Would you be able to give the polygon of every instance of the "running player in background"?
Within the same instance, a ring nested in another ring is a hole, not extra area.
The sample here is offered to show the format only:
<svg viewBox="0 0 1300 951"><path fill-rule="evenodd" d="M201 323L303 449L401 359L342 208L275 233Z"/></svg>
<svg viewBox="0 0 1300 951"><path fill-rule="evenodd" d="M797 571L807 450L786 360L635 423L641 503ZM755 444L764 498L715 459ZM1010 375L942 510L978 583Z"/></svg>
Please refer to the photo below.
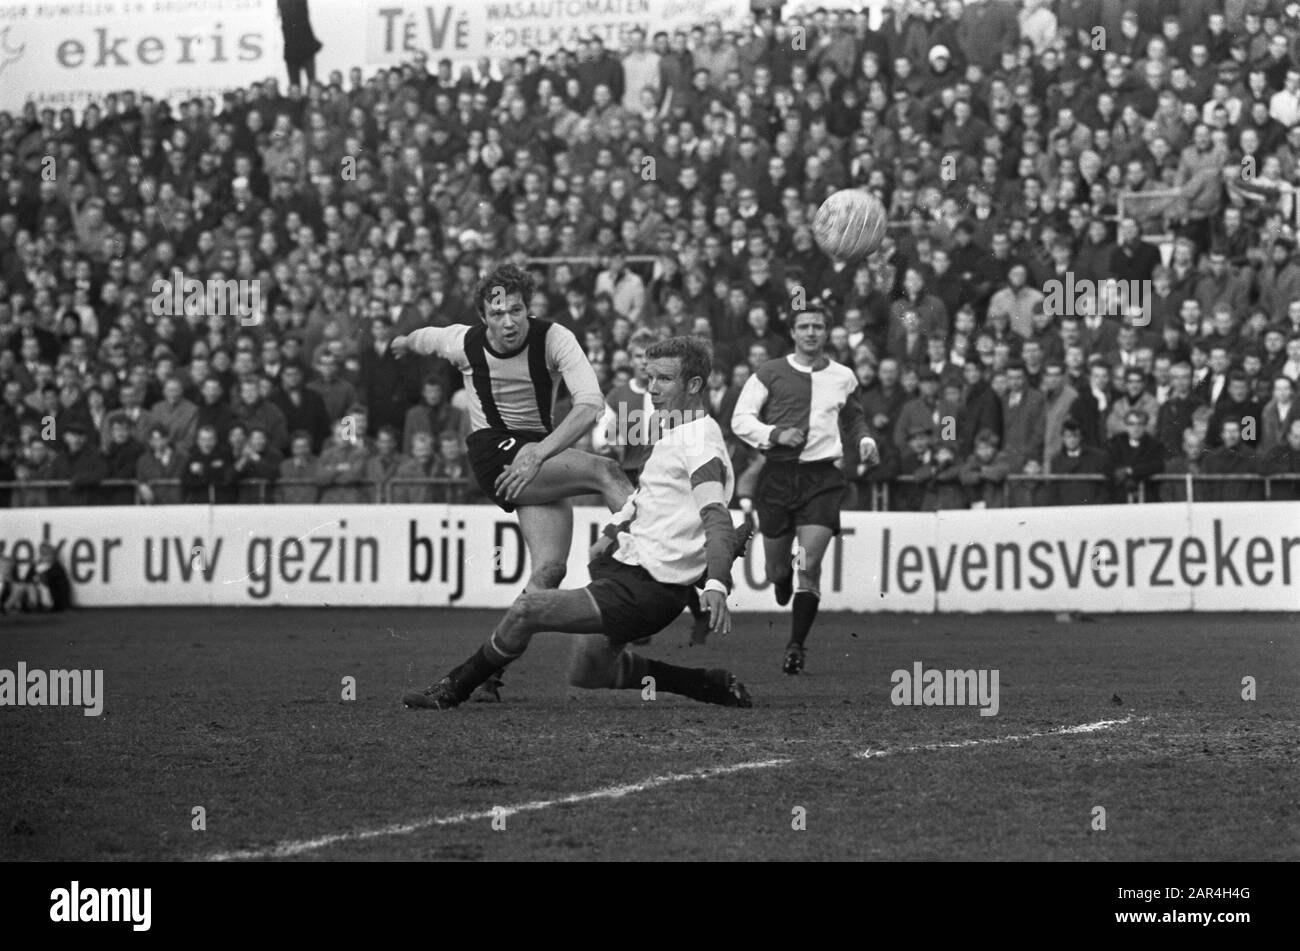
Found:
<svg viewBox="0 0 1300 951"><path fill-rule="evenodd" d="M444 357L464 375L472 431L466 441L473 474L484 493L505 512L516 511L532 568L525 592L557 588L565 576L573 529L572 497L598 493L612 513L622 509L634 489L616 460L570 448L590 431L605 405L595 373L574 335L561 325L529 316L526 308L536 286L532 275L515 265L509 263L496 268L478 285L475 300L482 322L473 326L428 327L394 339L391 344L397 357L409 352ZM573 408L558 427L553 425L552 410L561 381L572 396Z"/></svg>
<svg viewBox="0 0 1300 951"><path fill-rule="evenodd" d="M479 686L523 654L533 635L544 630L583 634L585 665L570 671L570 684L591 689L642 689L650 677L656 689L724 706L751 707L749 694L733 673L723 669L686 668L642 657L627 648L628 642L660 632L680 614L691 586L704 577L702 600L715 632L728 633L731 625L727 602L737 541L727 503L734 488L734 475L720 427L706 412L703 394L712 360L707 344L695 338L674 337L649 348L649 392L664 427L643 468L638 491L604 531L601 543L592 550L591 583L581 589L535 589L522 592L485 644L462 664L422 692L408 694L402 699L407 707L444 710L461 704Z"/></svg>
<svg viewBox="0 0 1300 951"><path fill-rule="evenodd" d="M659 339L653 331L643 330L633 335L627 344L632 373L628 382L614 388L606 395L604 411L593 432L593 447L598 453L607 448L613 451L631 485L637 487L641 469L649 457L658 427L653 424L655 413L648 387L647 364L647 349ZM693 617L692 646L705 643L709 630L709 622L694 588L690 588L687 605Z"/></svg>
<svg viewBox="0 0 1300 951"><path fill-rule="evenodd" d="M844 452L841 431L857 442L865 466L879 463L878 447L869 433L861 403L855 398L858 382L853 371L829 358L825 352L828 333L826 316L818 310L798 312L793 325L794 353L762 364L744 385L733 413L732 428L737 437L763 452L766 460L759 474L753 501L763 539L768 581L772 582L777 603L783 606L793 600L791 635L783 660L783 672L793 675L803 671L805 643L819 607L821 566L830 539L840 532L840 514L848 485L840 468Z"/></svg>

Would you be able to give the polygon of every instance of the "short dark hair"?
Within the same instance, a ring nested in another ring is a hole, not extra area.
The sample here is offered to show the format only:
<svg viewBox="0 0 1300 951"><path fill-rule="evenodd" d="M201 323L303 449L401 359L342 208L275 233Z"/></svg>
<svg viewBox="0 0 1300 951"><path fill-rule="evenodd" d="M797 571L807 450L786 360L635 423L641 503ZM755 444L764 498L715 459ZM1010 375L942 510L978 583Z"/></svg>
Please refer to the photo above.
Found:
<svg viewBox="0 0 1300 951"><path fill-rule="evenodd" d="M475 293L475 301L480 315L486 314L487 300L499 292L504 295L519 294L526 303L531 299L536 288L536 279L531 273L510 262L498 266L480 281Z"/></svg>
<svg viewBox="0 0 1300 951"><path fill-rule="evenodd" d="M695 336L675 336L655 343L646 350L648 360L665 359L677 359L681 362L682 377L685 382L696 376L701 379L701 388L705 387L712 367L713 357L712 349L708 343Z"/></svg>

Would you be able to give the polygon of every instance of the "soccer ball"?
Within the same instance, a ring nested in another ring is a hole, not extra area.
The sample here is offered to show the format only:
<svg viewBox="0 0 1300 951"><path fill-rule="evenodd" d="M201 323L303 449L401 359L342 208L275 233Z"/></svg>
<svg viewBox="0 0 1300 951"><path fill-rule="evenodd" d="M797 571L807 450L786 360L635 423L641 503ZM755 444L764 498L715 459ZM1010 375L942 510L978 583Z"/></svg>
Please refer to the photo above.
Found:
<svg viewBox="0 0 1300 951"><path fill-rule="evenodd" d="M862 259L879 249L885 235L887 220L887 210L875 195L862 189L850 188L835 192L824 201L815 214L812 229L817 244L828 255L851 263Z"/></svg>

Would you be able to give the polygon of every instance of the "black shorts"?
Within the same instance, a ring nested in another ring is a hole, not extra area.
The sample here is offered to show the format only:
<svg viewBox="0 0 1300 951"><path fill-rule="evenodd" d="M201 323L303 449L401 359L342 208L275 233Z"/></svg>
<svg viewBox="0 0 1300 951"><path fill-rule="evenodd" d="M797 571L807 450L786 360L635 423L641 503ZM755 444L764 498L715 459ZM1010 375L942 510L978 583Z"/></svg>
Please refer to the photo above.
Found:
<svg viewBox="0 0 1300 951"><path fill-rule="evenodd" d="M671 624L681 613L688 601L690 586L662 583L653 578L643 567L625 564L612 557L613 546L588 564L591 580L587 587L596 602L604 625L604 632L612 644L620 645L657 634Z"/></svg>
<svg viewBox="0 0 1300 951"><path fill-rule="evenodd" d="M500 497L495 488L495 482L505 468L512 463L520 448L527 443L539 442L546 438L546 433L492 429L483 429L471 433L467 439L468 458L478 484L485 495L506 512L513 512L516 506Z"/></svg>
<svg viewBox="0 0 1300 951"><path fill-rule="evenodd" d="M791 534L799 525L818 525L828 527L838 536L841 525L840 515L847 489L845 477L833 461L802 463L790 461L773 461L769 459L761 472L754 500L760 531L765 537L774 538Z"/></svg>

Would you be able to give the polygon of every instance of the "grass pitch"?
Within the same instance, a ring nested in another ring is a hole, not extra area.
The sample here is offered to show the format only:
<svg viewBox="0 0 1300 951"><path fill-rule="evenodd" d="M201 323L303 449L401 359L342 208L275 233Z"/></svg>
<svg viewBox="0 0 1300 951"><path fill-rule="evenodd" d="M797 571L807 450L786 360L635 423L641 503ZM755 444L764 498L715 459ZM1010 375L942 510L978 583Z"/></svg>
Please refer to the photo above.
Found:
<svg viewBox="0 0 1300 951"><path fill-rule="evenodd" d="M739 615L731 637L689 648L687 616L644 650L668 662L732 668L755 696L753 710L720 709L663 694L648 702L636 691L580 692L566 686L567 636L543 634L507 673L504 704L472 704L444 713L406 711L397 698L456 664L487 636L501 612L388 609L273 610L121 609L2 621L0 668L104 669L104 713L90 718L74 708L0 707L0 858L8 860L202 860L223 858L325 860L817 860L1294 860L1300 857L1300 645L1295 615L1129 615L1065 624L1043 615L822 615L811 637L806 675L790 679L779 672L788 614ZM1000 712L981 718L976 707L898 707L891 702L891 673L920 661L926 668L997 669ZM1089 732L1049 732L1103 721L1121 722ZM1245 677L1255 680L1256 700L1242 699ZM355 678L355 700L342 699L348 677Z"/></svg>

